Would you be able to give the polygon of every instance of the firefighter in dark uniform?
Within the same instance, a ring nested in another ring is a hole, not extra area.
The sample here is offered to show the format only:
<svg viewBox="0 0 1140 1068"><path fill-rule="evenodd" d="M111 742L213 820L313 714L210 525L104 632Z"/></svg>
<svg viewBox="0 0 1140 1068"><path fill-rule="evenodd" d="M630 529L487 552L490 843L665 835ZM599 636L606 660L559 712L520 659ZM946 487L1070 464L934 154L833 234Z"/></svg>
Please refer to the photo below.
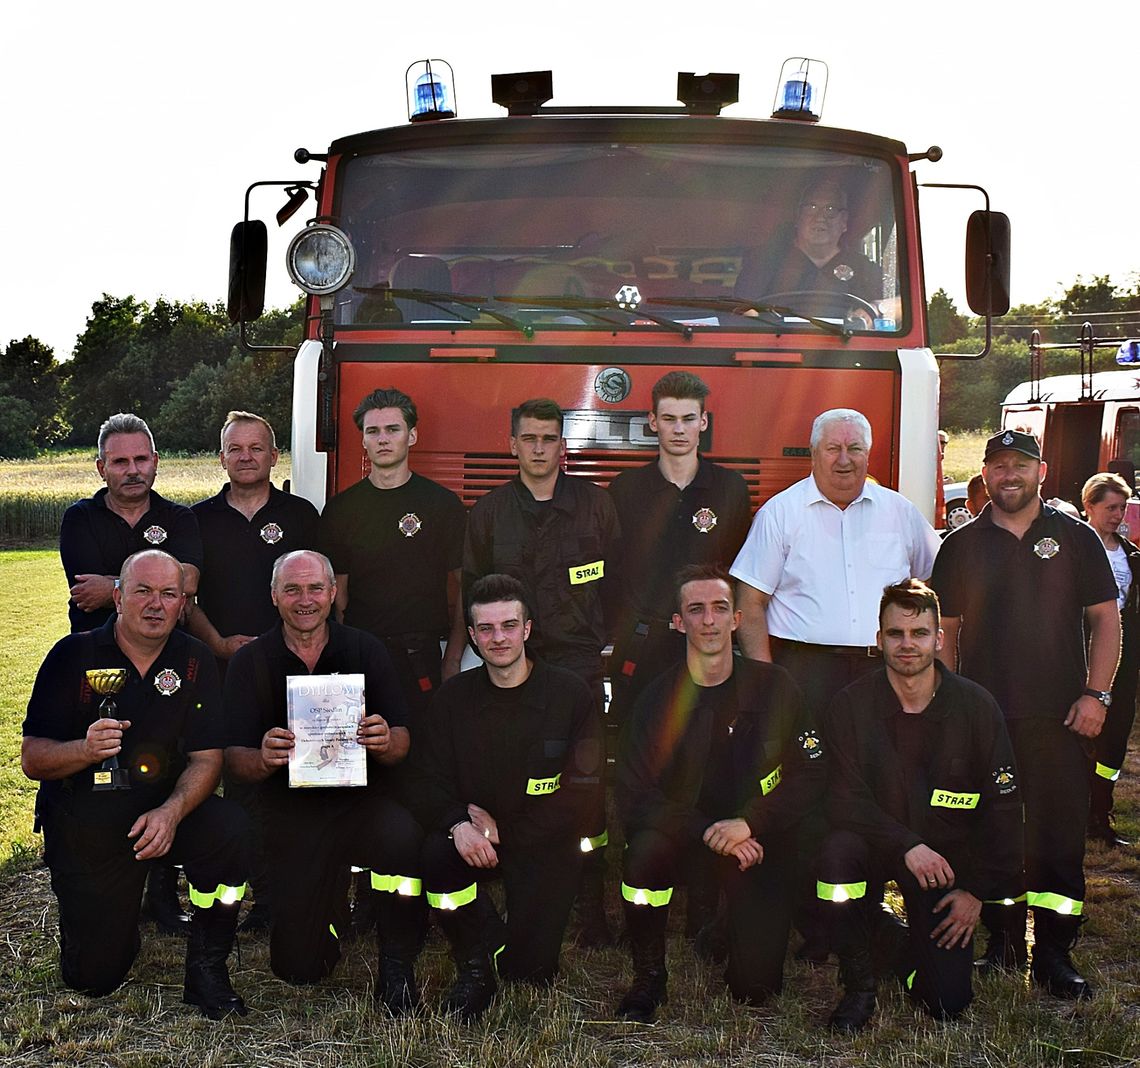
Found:
<svg viewBox="0 0 1140 1068"><path fill-rule="evenodd" d="M714 565L689 565L677 577L678 608L673 623L686 637L686 662L656 679L642 694L634 708L617 767L617 800L627 839L622 894L635 980L618 1007L618 1015L649 1023L666 997L665 938L669 902L678 876L702 861L711 865L727 899L727 983L734 998L755 1005L780 990L794 899L797 825L819 794L823 773L823 749L794 682L785 670L772 664L734 658L731 639L739 620L728 572Z"/></svg>
<svg viewBox="0 0 1140 1068"><path fill-rule="evenodd" d="M972 942L983 901L1012 903L1022 895L1021 803L1012 749L1000 709L988 692L935 662L942 643L938 599L925 583L912 579L886 588L881 604L878 640L885 666L839 692L821 722L829 757L828 814L831 830L822 845L818 897L829 904L845 994L829 1021L833 1030L860 1031L872 1017L876 997L872 950L878 906L866 888L893 878L903 895L909 928L906 944L893 964L911 997L937 1019L955 1019L971 1003Z"/></svg>
<svg viewBox="0 0 1140 1068"><path fill-rule="evenodd" d="M230 984L226 967L246 878L246 819L240 809L213 794L221 773L224 727L215 665L206 647L175 627L184 603L183 568L171 555L152 549L127 558L113 596L117 614L96 630L64 637L49 653L37 675L23 727L22 765L26 775L41 782L36 819L43 830L45 858L59 907L61 975L68 987L98 997L122 984L138 952L141 897L148 870L158 858L168 857L185 867L194 911L186 959L184 998L212 1019L247 1010Z"/></svg>
<svg viewBox="0 0 1140 1068"><path fill-rule="evenodd" d="M1012 908L988 909L982 917L991 935L984 966L1019 969L1026 962L1025 909L1033 906L1035 938L1032 978L1057 997L1090 998L1092 988L1074 967L1070 953L1083 918L1085 883L1083 865L1093 742L1103 726L1120 649L1120 619L1116 601L1117 589L1103 545L1090 527L1043 503L1038 491L1047 469L1034 436L1011 429L987 440L983 472L991 502L974 521L952 532L943 542L930 580L942 603L945 644L938 657L991 692L1003 710L1014 748L1025 815L1025 902Z"/></svg>
<svg viewBox="0 0 1140 1068"><path fill-rule="evenodd" d="M1112 698L1101 733L1096 737L1090 782L1091 800L1087 836L1113 848L1123 847L1130 844L1117 836L1113 818L1113 792L1122 770L1135 717L1140 649L1140 548L1119 532L1131 494L1130 486L1120 475L1099 472L1087 481L1082 490L1082 503L1089 522L1105 545L1118 589L1117 603L1121 613L1122 649L1112 691Z"/></svg>
<svg viewBox="0 0 1140 1068"><path fill-rule="evenodd" d="M614 564L621 591L611 666L611 714L622 720L643 688L659 674L685 658L685 637L672 628L674 578L684 564L717 563L726 567L732 564L750 528L751 510L747 485L740 475L700 457L697 446L710 421L704 406L709 387L691 372L673 371L660 378L653 388L649 427L658 437L659 456L649 464L621 472L609 486L622 531L620 554Z"/></svg>
<svg viewBox="0 0 1140 1068"><path fill-rule="evenodd" d="M204 555L196 519L189 507L169 501L152 489L160 461L146 421L131 413L116 413L100 426L97 447L97 469L106 486L92 497L76 502L65 511L60 528L60 555L70 588L69 617L72 633L97 628L115 615L112 596L115 579L128 556L150 548L160 548L182 562L188 605L198 585ZM190 917L182 911L177 892L177 872L168 862L152 864L142 908L162 931L171 934L186 933Z"/></svg>
<svg viewBox="0 0 1140 1068"><path fill-rule="evenodd" d="M394 1016L413 1011L419 1000L413 971L420 940L418 859L423 833L408 811L389 795L387 771L406 756L410 742L403 699L394 669L382 644L369 634L329 620L336 592L330 561L317 552L299 551L280 557L274 567L272 590L282 623L237 652L227 673L224 698L230 736L225 756L228 775L240 782L261 783L266 814L266 845L274 894L269 959L274 973L290 983L314 982L330 974L340 956L338 941L348 926L347 892L352 864L370 868L372 888L379 894L379 963L375 993ZM364 674L365 710L356 737L368 752L367 786L289 789L288 766L295 739L287 727L287 677L350 673Z"/></svg>
<svg viewBox="0 0 1140 1068"><path fill-rule="evenodd" d="M532 399L512 411L510 449L519 462L519 475L479 499L470 512L463 556L463 583L465 596L477 579L492 572L510 575L521 582L533 620L527 650L540 660L573 671L591 687L600 716L604 705L602 649L606 646L616 587L613 565L619 537L619 524L611 496L587 479L567 476L559 469L565 454L562 411L552 399ZM603 801L599 799L594 828L582 841L586 857L578 906L578 942L589 947L612 943L604 910L604 847L608 841Z"/></svg>
<svg viewBox="0 0 1140 1068"><path fill-rule="evenodd" d="M193 506L203 545L203 567L195 602L190 607L187 628L214 651L222 680L231 657L244 645L276 625L279 618L269 593L273 562L286 552L317 546L318 512L307 499L280 491L272 485L271 474L279 455L272 426L260 416L245 411L230 411L220 434L220 464L230 478L219 493ZM263 846L263 816L258 805L259 791L252 785L225 781L225 796L244 806L255 828L251 841L251 881L255 902L240 926L243 933L268 927L272 896Z"/></svg>
<svg viewBox="0 0 1140 1068"><path fill-rule="evenodd" d="M507 575L488 575L475 582L468 595L469 634L485 663L444 683L428 714L416 723L413 763L417 814L428 830L422 863L426 897L451 945L459 973L442 1007L469 1022L488 1007L496 988L492 960L503 978L546 984L555 978L564 930L578 884L583 854L579 845L600 800L603 751L600 720L590 690L575 674L528 656L524 644L532 631L522 584ZM506 919L502 921L487 893L487 881L501 877L505 891Z"/></svg>

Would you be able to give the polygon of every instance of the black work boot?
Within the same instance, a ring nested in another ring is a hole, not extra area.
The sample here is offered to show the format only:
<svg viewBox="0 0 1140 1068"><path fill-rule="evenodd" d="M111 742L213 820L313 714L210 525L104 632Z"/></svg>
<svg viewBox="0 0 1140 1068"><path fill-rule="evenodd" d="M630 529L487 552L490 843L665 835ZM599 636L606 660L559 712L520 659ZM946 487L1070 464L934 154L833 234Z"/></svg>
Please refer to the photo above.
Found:
<svg viewBox="0 0 1140 1068"><path fill-rule="evenodd" d="M658 1007L667 1001L667 972L665 960L668 908L628 903L624 906L627 931L630 943L634 973L633 983L620 1002L616 1011L618 1016L640 1023L653 1023Z"/></svg>
<svg viewBox="0 0 1140 1068"><path fill-rule="evenodd" d="M1031 970L1033 981L1056 997L1069 1000L1084 1000L1094 997L1094 989L1075 968L1070 952L1078 937L1081 920L1080 916L1064 916L1045 908L1034 908L1035 939Z"/></svg>
<svg viewBox="0 0 1140 1068"><path fill-rule="evenodd" d="M401 1017L416 1011L421 1003L414 972L414 963L422 947L426 932L427 916L426 904L420 895L407 896L394 892L370 891L377 900L376 904L379 962L375 991L376 996L394 1017Z"/></svg>
<svg viewBox="0 0 1140 1068"><path fill-rule="evenodd" d="M1104 844L1110 848L1126 848L1131 844L1118 836L1115 827L1113 811L1113 800L1114 782L1098 775L1094 772L1091 777L1090 788L1090 810L1087 828L1087 838Z"/></svg>
<svg viewBox="0 0 1140 1068"><path fill-rule="evenodd" d="M839 961L839 978L845 992L828 1020L829 1030L852 1035L863 1030L871 1020L876 1007L876 983L871 953L868 909L863 901L848 901L834 904L831 911L835 946Z"/></svg>
<svg viewBox="0 0 1140 1068"><path fill-rule="evenodd" d="M186 936L190 932L191 916L182 909L178 894L178 870L164 858L151 863L142 904L143 914L151 919L163 934Z"/></svg>
<svg viewBox="0 0 1140 1068"><path fill-rule="evenodd" d="M574 913L576 929L574 939L577 945L583 948L606 948L614 945L615 941L609 927L604 905L604 852L588 853L582 865L579 888L574 907Z"/></svg>
<svg viewBox="0 0 1140 1068"><path fill-rule="evenodd" d="M491 959L484 953L457 964L458 971L455 981L441 1004L443 1014L456 1015L462 1023L470 1023L479 1019L491 1004L497 989L497 984Z"/></svg>
<svg viewBox="0 0 1140 1068"><path fill-rule="evenodd" d="M1012 905L983 904L981 918L988 932L987 948L983 956L974 962L974 966L980 973L987 974L999 972L1023 972L1028 961L1028 951L1025 939L1027 907L1023 901Z"/></svg>
<svg viewBox="0 0 1140 1068"><path fill-rule="evenodd" d="M904 983L909 970L907 959L907 949L909 938L909 927L887 905L872 910L871 935L870 945L874 975L876 979L893 976Z"/></svg>
<svg viewBox="0 0 1140 1068"><path fill-rule="evenodd" d="M378 912L377 892L373 890L371 883L371 872L367 870L353 873L353 897L350 910L349 940L355 940L364 936L376 929Z"/></svg>
<svg viewBox="0 0 1140 1068"><path fill-rule="evenodd" d="M393 1017L402 1017L413 1013L419 1008L420 998L414 972L414 962L402 958L386 956L382 954L379 961L379 971L375 986L375 995L381 1002Z"/></svg>
<svg viewBox="0 0 1140 1068"><path fill-rule="evenodd" d="M210 908L196 908L191 922L185 969L184 1002L198 1006L204 1015L213 1020L220 1020L232 1012L244 1016L248 1011L243 1001L231 986L226 961L234 942L240 903L224 904L216 900Z"/></svg>

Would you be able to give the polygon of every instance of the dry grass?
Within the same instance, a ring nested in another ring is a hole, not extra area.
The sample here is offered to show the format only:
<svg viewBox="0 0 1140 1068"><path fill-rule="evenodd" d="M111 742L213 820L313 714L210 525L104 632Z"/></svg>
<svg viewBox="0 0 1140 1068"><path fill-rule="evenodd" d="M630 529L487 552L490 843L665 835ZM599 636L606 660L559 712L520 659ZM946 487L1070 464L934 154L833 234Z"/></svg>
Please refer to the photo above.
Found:
<svg viewBox="0 0 1140 1068"><path fill-rule="evenodd" d="M951 434L943 462L943 473L950 482L963 482L980 472L985 442L992 433L989 429L980 431L956 431Z"/></svg>

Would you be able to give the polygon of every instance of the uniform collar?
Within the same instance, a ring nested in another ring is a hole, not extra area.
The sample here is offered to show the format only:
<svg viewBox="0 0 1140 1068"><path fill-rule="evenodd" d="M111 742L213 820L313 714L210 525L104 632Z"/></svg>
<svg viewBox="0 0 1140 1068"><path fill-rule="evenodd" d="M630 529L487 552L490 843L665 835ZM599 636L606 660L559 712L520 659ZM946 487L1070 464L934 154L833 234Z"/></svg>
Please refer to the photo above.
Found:
<svg viewBox="0 0 1140 1068"><path fill-rule="evenodd" d="M490 681L489 672L484 664L470 670L474 671L475 704L478 709L483 709L498 701L501 695L521 691L518 695L521 703L533 708L542 709L548 705L548 692L550 684L550 672L548 667L543 661L532 658L533 665L530 676L519 687L513 688L498 687Z"/></svg>
<svg viewBox="0 0 1140 1068"><path fill-rule="evenodd" d="M829 500L820 489L814 477L814 473L810 473L807 477L807 504L813 504L822 503L838 509L840 507ZM861 501L874 501L874 495L873 484L868 476L865 480L858 495L845 507L849 508Z"/></svg>
<svg viewBox="0 0 1140 1068"><path fill-rule="evenodd" d="M559 470L556 480L552 500L541 502L537 501L529 489L523 482L520 475L516 474L511 484L523 506L536 511L540 505L547 504L563 512L571 513L575 512L575 503L570 497L571 491L568 484L568 477L563 471Z"/></svg>
<svg viewBox="0 0 1140 1068"><path fill-rule="evenodd" d="M939 660L935 658L934 667L939 678L939 684L932 699L922 714L928 722L939 722L946 718L950 711L950 704L948 694L952 688L952 675ZM888 719L897 714L902 714L898 698L889 682L885 666L875 676L875 708L881 718Z"/></svg>

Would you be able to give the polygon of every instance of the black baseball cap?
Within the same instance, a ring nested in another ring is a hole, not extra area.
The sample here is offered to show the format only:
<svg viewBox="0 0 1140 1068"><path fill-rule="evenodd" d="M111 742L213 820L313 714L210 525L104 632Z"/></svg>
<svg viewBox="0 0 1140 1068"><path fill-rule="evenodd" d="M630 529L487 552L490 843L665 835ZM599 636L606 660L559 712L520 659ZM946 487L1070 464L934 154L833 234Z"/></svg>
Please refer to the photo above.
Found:
<svg viewBox="0 0 1140 1068"><path fill-rule="evenodd" d="M1040 447L1035 435L1015 430L1004 430L990 437L986 442L983 463L988 462L991 457L1000 451L1016 451L1037 460L1041 459Z"/></svg>

